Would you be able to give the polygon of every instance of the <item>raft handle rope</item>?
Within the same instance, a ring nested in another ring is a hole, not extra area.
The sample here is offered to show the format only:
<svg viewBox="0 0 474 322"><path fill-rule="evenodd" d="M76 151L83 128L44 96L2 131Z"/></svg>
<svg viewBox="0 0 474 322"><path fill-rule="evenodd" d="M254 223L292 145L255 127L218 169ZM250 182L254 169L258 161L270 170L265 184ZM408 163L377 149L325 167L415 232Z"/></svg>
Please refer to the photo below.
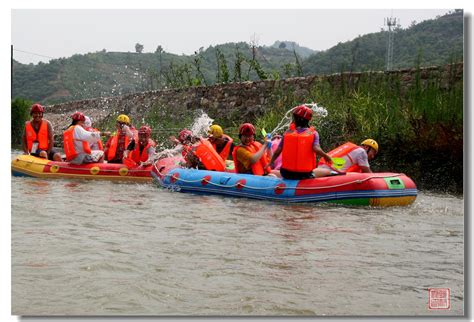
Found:
<svg viewBox="0 0 474 322"><path fill-rule="evenodd" d="M16 161L40 165L45 166L51 166L49 167L57 166L59 171L60 168L71 170L89 170L92 168L80 168L76 167L66 166L55 164L46 164L38 162L36 162L33 160L21 160L18 158L16 158ZM124 168L127 168L128 170L129 173L136 172L145 171L145 169L144 168L140 169L133 169L128 168L124 164ZM118 172L121 168L119 169L100 169L101 172ZM83 165L90 164L92 163L87 163ZM106 163L101 163L104 164L108 164ZM97 164L99 163L95 163L93 164Z"/></svg>
<svg viewBox="0 0 474 322"><path fill-rule="evenodd" d="M186 180L178 177L171 174L164 174L159 170L163 170L164 166L159 169L154 165L155 169L161 176L160 180L163 185L167 185L162 181L167 177L172 177L176 181L181 181L186 183L190 183L205 182L208 184L218 187L225 188L233 188L235 187L252 189L256 190L260 190L279 189L283 190L287 189L302 190L316 190L340 187L356 183L356 184L360 184L371 179L399 177L404 174L396 174L389 176L379 176L375 175L363 179L350 181L350 182L343 183L336 185L317 187L285 187L280 186L258 187L254 187L243 184L239 182L233 185L223 185L216 183L214 183L204 178L199 179L195 180Z"/></svg>

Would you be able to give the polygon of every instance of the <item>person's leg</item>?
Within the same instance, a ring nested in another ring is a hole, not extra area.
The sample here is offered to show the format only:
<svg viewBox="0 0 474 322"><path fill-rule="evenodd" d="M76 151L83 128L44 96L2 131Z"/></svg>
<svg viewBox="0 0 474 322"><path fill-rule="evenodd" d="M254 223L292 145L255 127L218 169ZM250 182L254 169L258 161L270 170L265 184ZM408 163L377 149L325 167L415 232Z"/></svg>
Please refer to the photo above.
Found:
<svg viewBox="0 0 474 322"><path fill-rule="evenodd" d="M325 168L319 167L313 170L313 174L316 178L321 177L330 176L331 174L331 170Z"/></svg>
<svg viewBox="0 0 474 322"><path fill-rule="evenodd" d="M48 159L48 156L47 151L41 150L38 155L40 158Z"/></svg>

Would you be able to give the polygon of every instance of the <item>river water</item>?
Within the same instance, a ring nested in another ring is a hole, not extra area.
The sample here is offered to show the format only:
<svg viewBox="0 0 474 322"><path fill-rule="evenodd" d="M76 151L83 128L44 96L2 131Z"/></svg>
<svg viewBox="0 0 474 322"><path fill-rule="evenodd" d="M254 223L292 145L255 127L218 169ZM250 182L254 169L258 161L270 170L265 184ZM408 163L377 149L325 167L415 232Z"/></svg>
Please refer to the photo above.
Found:
<svg viewBox="0 0 474 322"><path fill-rule="evenodd" d="M12 259L12 314L20 315L272 315L461 315L464 311L464 210L462 197L421 192L413 206L387 209L316 204L285 204L217 196L206 196L167 191L152 184L132 184L95 181L53 180L12 177L11 189ZM451 292L451 310L428 310L428 288L449 288Z"/></svg>

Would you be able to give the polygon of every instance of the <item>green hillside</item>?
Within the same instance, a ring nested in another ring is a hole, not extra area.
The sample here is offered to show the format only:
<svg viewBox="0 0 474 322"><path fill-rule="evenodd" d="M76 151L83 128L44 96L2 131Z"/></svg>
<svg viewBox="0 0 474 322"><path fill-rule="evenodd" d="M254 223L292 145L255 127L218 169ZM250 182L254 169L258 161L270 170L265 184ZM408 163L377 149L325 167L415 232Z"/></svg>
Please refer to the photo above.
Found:
<svg viewBox="0 0 474 322"><path fill-rule="evenodd" d="M323 52L314 52L291 41L278 41L270 47L260 46L244 43L230 43L198 49L194 55L178 55L165 52L159 47L154 53L110 52L103 51L53 60L48 63L31 64L27 65L14 61L13 72L12 99L18 97L47 104L98 97L121 95L134 92L167 88L174 88L263 79L274 79L315 74L323 74L348 71L385 70L387 32L383 31L361 36L349 42L341 43ZM406 29L396 29L394 39L393 69L432 65L440 65L463 59L463 11L457 11L439 18L423 22Z"/></svg>
<svg viewBox="0 0 474 322"><path fill-rule="evenodd" d="M393 69L411 68L418 65L423 66L441 65L463 60L463 12L461 10L432 20L428 20L405 29L395 29L394 34ZM385 59L388 36L387 31L362 35L351 41L339 44L325 51L317 53L307 58L303 63L303 70L305 74L327 74L345 71L355 71L384 70L386 65Z"/></svg>

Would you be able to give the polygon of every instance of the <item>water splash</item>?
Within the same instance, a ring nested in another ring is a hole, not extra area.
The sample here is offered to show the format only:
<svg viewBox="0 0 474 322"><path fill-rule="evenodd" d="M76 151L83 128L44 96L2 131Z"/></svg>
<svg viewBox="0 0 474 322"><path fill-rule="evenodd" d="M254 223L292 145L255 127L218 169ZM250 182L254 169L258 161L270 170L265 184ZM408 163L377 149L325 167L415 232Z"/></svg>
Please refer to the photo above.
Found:
<svg viewBox="0 0 474 322"><path fill-rule="evenodd" d="M210 126L211 126L214 120L214 119L210 118L204 111L200 110L197 112L197 116L192 124L190 129L193 134L194 135L198 137L206 136Z"/></svg>
<svg viewBox="0 0 474 322"><path fill-rule="evenodd" d="M190 131L197 137L201 137L206 136L210 126L213 123L214 119L210 118L204 111L200 110L195 113L194 120L190 127ZM165 144L161 144L157 147L157 151L155 154L155 159L159 159L171 157L176 156L180 154L182 149L182 145L180 144L172 148L168 148L163 145Z"/></svg>
<svg viewBox="0 0 474 322"><path fill-rule="evenodd" d="M282 133L288 129L292 121L292 113L295 108L301 105L299 105L292 108L286 112L282 119L278 124L271 132L271 136L274 136L275 134ZM320 118L324 118L327 117L328 113L327 109L321 106L320 105L319 107L317 103L311 102L313 103L308 103L302 104L312 109L313 113Z"/></svg>

